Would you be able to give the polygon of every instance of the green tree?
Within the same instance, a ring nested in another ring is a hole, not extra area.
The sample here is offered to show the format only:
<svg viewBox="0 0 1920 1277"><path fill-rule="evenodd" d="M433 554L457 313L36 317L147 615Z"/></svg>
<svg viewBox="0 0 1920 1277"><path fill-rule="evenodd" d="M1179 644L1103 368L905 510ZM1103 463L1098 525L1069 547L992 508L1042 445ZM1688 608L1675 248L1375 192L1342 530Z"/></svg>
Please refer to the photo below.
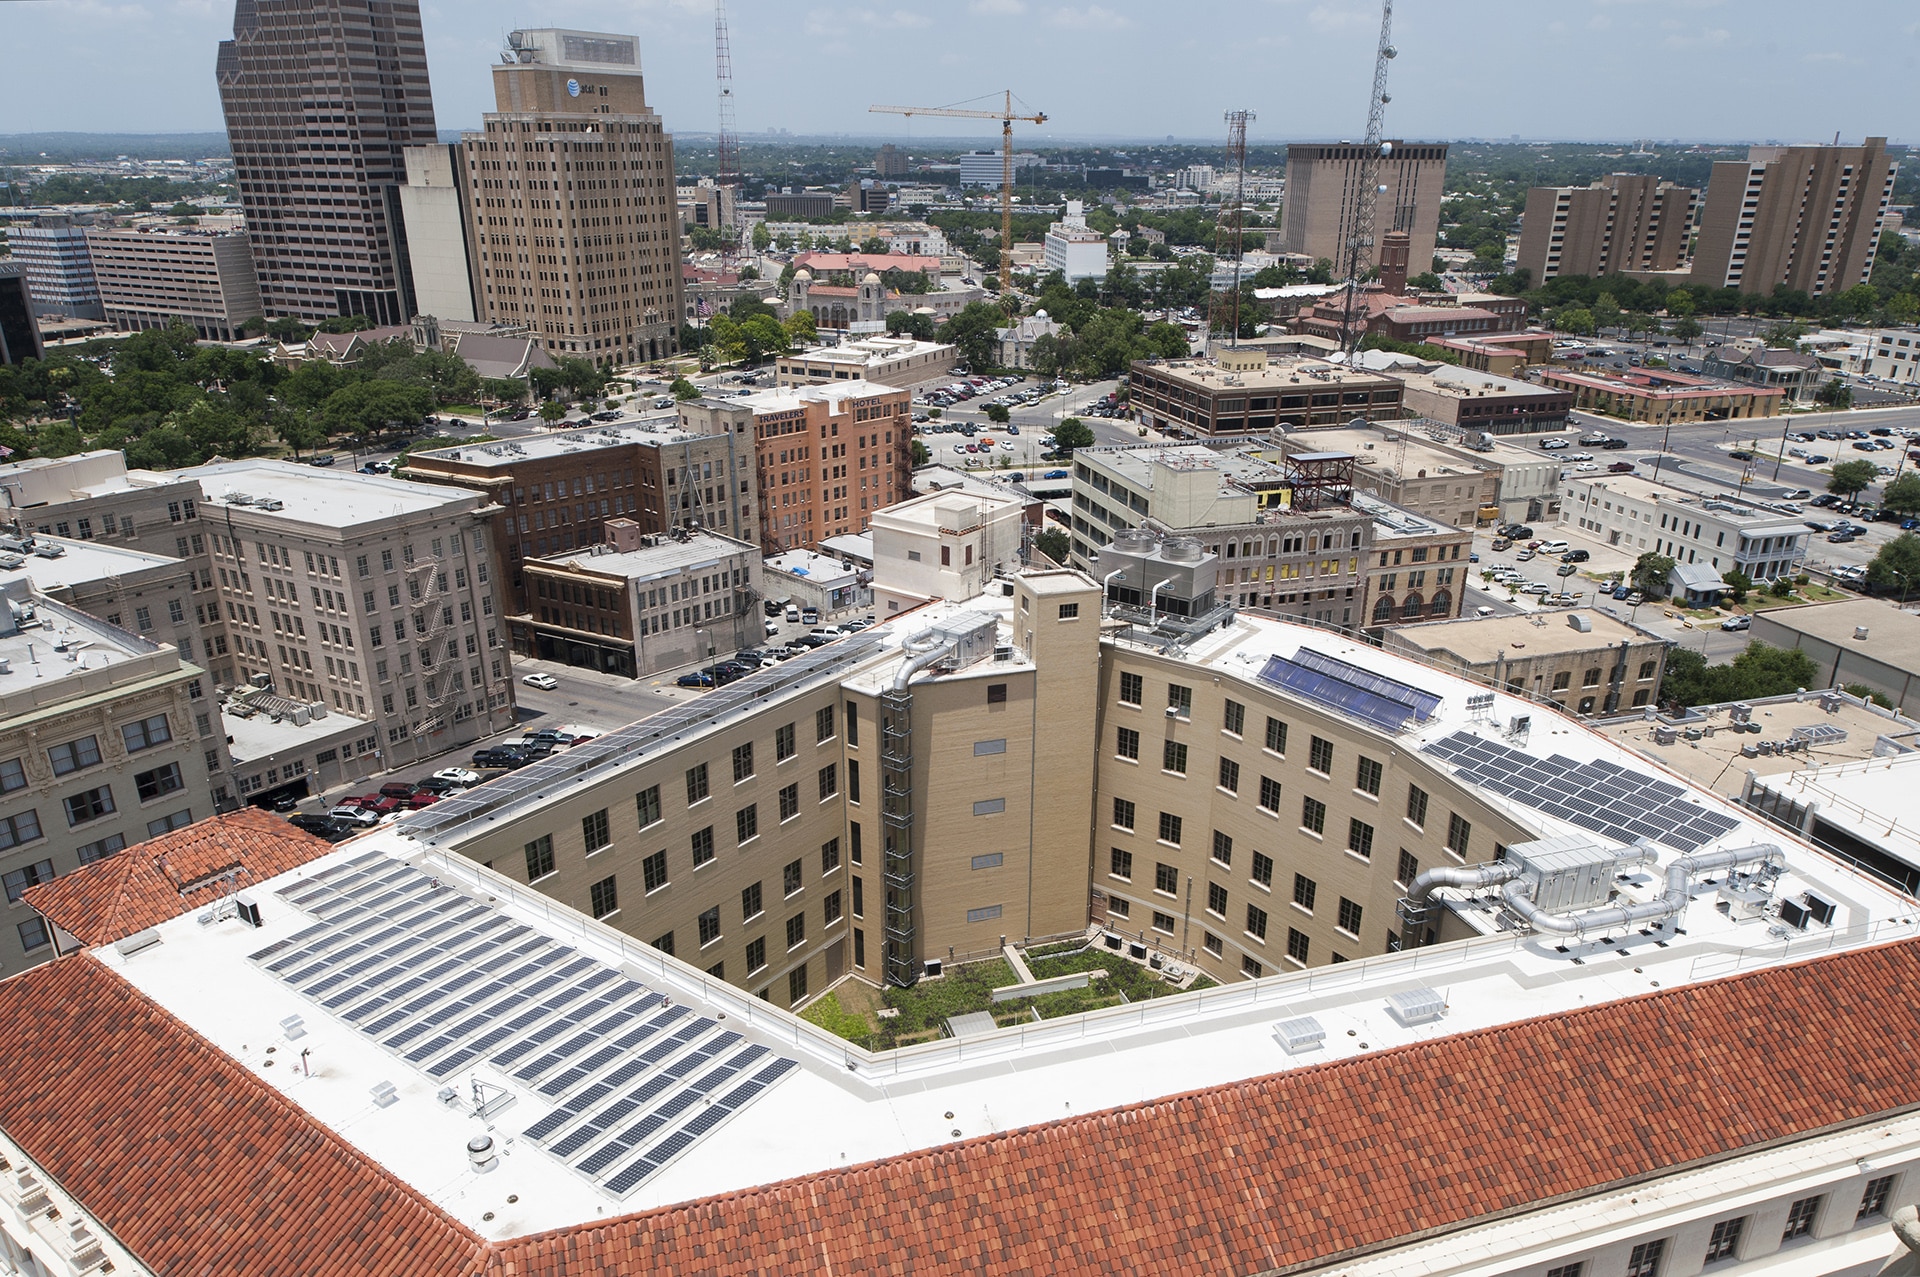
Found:
<svg viewBox="0 0 1920 1277"><path fill-rule="evenodd" d="M1850 499L1870 486L1879 476L1874 462L1859 460L1839 462L1833 465L1830 478L1826 486L1828 491L1841 497Z"/></svg>
<svg viewBox="0 0 1920 1277"><path fill-rule="evenodd" d="M701 399L702 391L688 379L682 377L676 379L671 383L670 392L675 400L683 402Z"/></svg>
<svg viewBox="0 0 1920 1277"><path fill-rule="evenodd" d="M1630 573L1630 579L1634 587L1649 597L1665 597L1668 593L1668 577L1675 565L1675 561L1671 558L1654 552L1645 552L1638 557Z"/></svg>
<svg viewBox="0 0 1920 1277"><path fill-rule="evenodd" d="M1902 601L1906 600L1920 583L1920 538L1909 532L1903 532L1884 545L1868 566L1866 578L1868 585L1877 592L1897 594Z"/></svg>
<svg viewBox="0 0 1920 1277"><path fill-rule="evenodd" d="M316 449L326 442L327 434L324 425L311 412L287 409L276 415L274 423L275 431L298 459L301 449Z"/></svg>
<svg viewBox="0 0 1920 1277"><path fill-rule="evenodd" d="M889 312L885 320L887 333L896 336L906 335L920 341L931 341L935 339L936 323L934 316L901 310Z"/></svg>
<svg viewBox="0 0 1920 1277"><path fill-rule="evenodd" d="M747 360L756 362L770 354L784 353L788 348L787 334L778 321L769 314L756 314L747 319L740 325L742 342Z"/></svg>
<svg viewBox="0 0 1920 1277"><path fill-rule="evenodd" d="M434 394L426 387L394 381L370 379L348 385L332 393L321 409L321 419L331 435L352 435L363 448L374 435L390 427L415 424L434 407Z"/></svg>
<svg viewBox="0 0 1920 1277"><path fill-rule="evenodd" d="M1052 442L1055 449L1061 452L1069 453L1076 449L1095 446L1096 440L1091 428L1077 417L1067 417L1054 427L1052 434Z"/></svg>
<svg viewBox="0 0 1920 1277"><path fill-rule="evenodd" d="M751 236L751 243L756 251L765 252L772 245L772 236L764 223L758 222L753 225Z"/></svg>
<svg viewBox="0 0 1920 1277"><path fill-rule="evenodd" d="M1731 569L1721 575L1728 589L1729 596L1734 603L1741 605L1754 587L1753 579L1737 569Z"/></svg>
<svg viewBox="0 0 1920 1277"><path fill-rule="evenodd" d="M1068 562L1071 550L1070 538L1066 532L1057 528L1047 528L1034 535L1032 547L1056 564L1064 565Z"/></svg>
<svg viewBox="0 0 1920 1277"><path fill-rule="evenodd" d="M984 302L973 302L949 319L944 329L943 340L956 346L962 361L977 372L995 365L998 340L997 330L1006 324L1005 312L998 307Z"/></svg>
<svg viewBox="0 0 1920 1277"><path fill-rule="evenodd" d="M546 400L539 407L538 414L545 424L552 425L565 418L567 411L566 406L557 400Z"/></svg>
<svg viewBox="0 0 1920 1277"><path fill-rule="evenodd" d="M817 323L810 311L797 310L784 321L783 326L790 345L813 342L818 339Z"/></svg>
<svg viewBox="0 0 1920 1277"><path fill-rule="evenodd" d="M1590 308L1596 332L1602 332L1619 324L1621 317L1621 309L1612 293L1602 293L1595 300Z"/></svg>
<svg viewBox="0 0 1920 1277"><path fill-rule="evenodd" d="M486 378L481 381L480 389L483 396L500 404L517 404L525 399L529 386L525 380L517 378Z"/></svg>
<svg viewBox="0 0 1920 1277"><path fill-rule="evenodd" d="M984 413L988 420L996 424L1006 424L1010 419L1010 411L1006 405L998 403L990 403L985 406Z"/></svg>
<svg viewBox="0 0 1920 1277"><path fill-rule="evenodd" d="M1816 391L1816 401L1828 409L1841 410L1852 408L1853 392L1851 386L1837 378L1831 378Z"/></svg>
<svg viewBox="0 0 1920 1277"><path fill-rule="evenodd" d="M1708 665L1702 653L1680 647L1668 655L1662 696L1669 702L1688 707L1782 695L1815 684L1819 673L1810 655L1797 649L1781 649L1757 642L1748 645L1730 664Z"/></svg>
<svg viewBox="0 0 1920 1277"><path fill-rule="evenodd" d="M1771 325L1762 332L1761 337L1766 346L1773 348L1796 349L1799 339L1806 333L1806 325L1796 321L1786 321Z"/></svg>
<svg viewBox="0 0 1920 1277"><path fill-rule="evenodd" d="M869 235L859 243L859 251L864 254L871 255L884 255L888 253L888 242L884 239L877 235Z"/></svg>
<svg viewBox="0 0 1920 1277"><path fill-rule="evenodd" d="M1059 338L1052 334L1044 334L1034 340L1027 352L1028 361L1033 371L1042 378L1050 380L1057 376L1061 365L1062 344Z"/></svg>
<svg viewBox="0 0 1920 1277"><path fill-rule="evenodd" d="M927 465L931 460L931 454L927 445L917 438L911 441L911 464L915 469Z"/></svg>
<svg viewBox="0 0 1920 1277"><path fill-rule="evenodd" d="M1775 578L1769 587L1769 592L1772 596L1783 599L1791 597L1793 589L1793 582L1787 576L1783 575Z"/></svg>
<svg viewBox="0 0 1920 1277"><path fill-rule="evenodd" d="M1887 483L1883 489L1881 504L1883 508L1908 516L1920 514L1920 473L1908 472Z"/></svg>
<svg viewBox="0 0 1920 1277"><path fill-rule="evenodd" d="M1590 336L1595 332L1595 316L1591 310L1580 307L1568 307L1555 312L1552 318L1552 326L1557 331Z"/></svg>
<svg viewBox="0 0 1920 1277"><path fill-rule="evenodd" d="M1673 321L1669 329L1671 335L1681 340L1685 346L1690 346L1704 331L1701 325L1688 314Z"/></svg>
<svg viewBox="0 0 1920 1277"><path fill-rule="evenodd" d="M1444 283L1437 274L1430 272L1425 272L1407 279L1407 287L1415 290L1433 292L1439 292L1444 290Z"/></svg>

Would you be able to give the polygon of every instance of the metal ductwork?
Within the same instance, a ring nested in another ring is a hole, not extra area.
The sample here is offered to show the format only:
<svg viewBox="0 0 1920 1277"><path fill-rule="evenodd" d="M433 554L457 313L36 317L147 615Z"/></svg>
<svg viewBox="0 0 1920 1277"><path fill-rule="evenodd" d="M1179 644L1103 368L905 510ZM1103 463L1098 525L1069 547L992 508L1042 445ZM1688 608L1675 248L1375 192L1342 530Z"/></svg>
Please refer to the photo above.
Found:
<svg viewBox="0 0 1920 1277"><path fill-rule="evenodd" d="M916 674L956 654L956 644L950 639L942 639L929 630L912 636L903 645L902 651L906 658L891 687L896 695L906 693L911 678Z"/></svg>
<svg viewBox="0 0 1920 1277"><path fill-rule="evenodd" d="M1753 845L1748 847L1704 852L1674 860L1668 867L1666 888L1658 898L1642 903L1598 908L1575 913L1553 913L1539 907L1533 898L1539 880L1520 877L1508 882L1502 890L1503 902L1535 931L1583 939L1590 935L1662 923L1681 916L1691 899L1690 880L1697 875L1718 870L1730 871L1760 865L1777 871L1785 868L1785 855L1777 845ZM1651 858L1651 849L1635 848L1635 853Z"/></svg>
<svg viewBox="0 0 1920 1277"><path fill-rule="evenodd" d="M1407 895L1398 902L1397 914L1404 925L1414 928L1424 927L1429 918L1429 905L1434 892L1442 888L1484 889L1511 881L1521 873L1521 865L1511 861L1496 861L1473 866L1433 868L1420 873L1409 886Z"/></svg>

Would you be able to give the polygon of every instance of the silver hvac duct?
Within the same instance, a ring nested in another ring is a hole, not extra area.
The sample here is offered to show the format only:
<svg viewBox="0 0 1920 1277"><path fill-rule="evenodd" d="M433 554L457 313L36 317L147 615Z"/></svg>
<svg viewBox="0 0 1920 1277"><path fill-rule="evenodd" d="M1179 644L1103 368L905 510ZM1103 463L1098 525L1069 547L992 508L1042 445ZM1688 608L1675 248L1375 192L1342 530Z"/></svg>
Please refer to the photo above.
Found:
<svg viewBox="0 0 1920 1277"><path fill-rule="evenodd" d="M1433 868L1420 873L1410 885L1405 899L1407 908L1411 913L1423 910L1434 892L1441 888L1482 889L1511 881L1521 873L1520 865L1505 861L1495 861L1473 866Z"/></svg>
<svg viewBox="0 0 1920 1277"><path fill-rule="evenodd" d="M1530 897L1531 884L1524 880L1509 881L1501 892L1504 902L1536 931L1584 939L1589 933L1601 933L1666 921L1680 916L1690 901L1689 880L1695 875L1722 869L1731 870L1759 864L1783 870L1786 856L1776 845L1754 845L1748 847L1706 852L1677 859L1668 866L1666 888L1657 899L1637 904L1607 907L1570 914L1552 914L1538 908Z"/></svg>
<svg viewBox="0 0 1920 1277"><path fill-rule="evenodd" d="M912 653L915 646L930 644L916 655L909 655L894 679L892 691L897 694L905 693L913 675L935 664L951 655L957 654L957 643L952 639L940 640L931 629L909 637L902 645L903 654Z"/></svg>

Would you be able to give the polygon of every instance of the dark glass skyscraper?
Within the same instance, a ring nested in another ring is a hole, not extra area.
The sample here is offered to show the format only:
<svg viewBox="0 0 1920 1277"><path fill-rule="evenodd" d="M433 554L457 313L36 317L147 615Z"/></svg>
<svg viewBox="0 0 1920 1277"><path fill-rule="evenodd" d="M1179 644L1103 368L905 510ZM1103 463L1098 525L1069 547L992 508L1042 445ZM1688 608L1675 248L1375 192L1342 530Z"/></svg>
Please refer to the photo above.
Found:
<svg viewBox="0 0 1920 1277"><path fill-rule="evenodd" d="M265 313L311 322L337 315L367 315L377 324L404 323L413 309L397 189L404 179L403 147L437 140L418 0L235 0L234 38L220 44L217 77Z"/></svg>

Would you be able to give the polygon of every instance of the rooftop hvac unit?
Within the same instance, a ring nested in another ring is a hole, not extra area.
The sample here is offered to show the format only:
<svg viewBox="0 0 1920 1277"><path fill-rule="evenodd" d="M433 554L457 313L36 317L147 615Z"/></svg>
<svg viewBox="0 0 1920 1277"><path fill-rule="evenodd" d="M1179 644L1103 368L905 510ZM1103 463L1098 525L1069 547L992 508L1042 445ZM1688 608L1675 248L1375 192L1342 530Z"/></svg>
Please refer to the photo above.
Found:
<svg viewBox="0 0 1920 1277"><path fill-rule="evenodd" d="M1532 881L1531 899L1538 908L1549 913L1569 913L1606 904L1612 895L1614 877L1619 859L1618 850L1580 835L1568 835L1513 844L1508 848L1507 862L1516 866L1522 878Z"/></svg>
<svg viewBox="0 0 1920 1277"><path fill-rule="evenodd" d="M1751 720L1752 706L1744 703L1738 703L1731 706L1729 710L1729 716L1731 723L1744 724Z"/></svg>
<svg viewBox="0 0 1920 1277"><path fill-rule="evenodd" d="M251 927L257 928L262 925L262 916L258 905L250 896L240 895L235 898L236 913L239 919Z"/></svg>
<svg viewBox="0 0 1920 1277"><path fill-rule="evenodd" d="M1390 995L1386 1001L1389 1012L1405 1027L1436 1021L1445 1014L1445 1000L1439 992L1430 988L1418 988Z"/></svg>
<svg viewBox="0 0 1920 1277"><path fill-rule="evenodd" d="M1323 1027L1313 1016L1304 1016L1275 1023L1274 1030L1276 1039L1288 1054L1295 1055L1322 1047L1326 1035Z"/></svg>
<svg viewBox="0 0 1920 1277"><path fill-rule="evenodd" d="M54 559L64 556L66 548L60 545L48 543L41 543L34 546L33 552L36 556L47 559Z"/></svg>

